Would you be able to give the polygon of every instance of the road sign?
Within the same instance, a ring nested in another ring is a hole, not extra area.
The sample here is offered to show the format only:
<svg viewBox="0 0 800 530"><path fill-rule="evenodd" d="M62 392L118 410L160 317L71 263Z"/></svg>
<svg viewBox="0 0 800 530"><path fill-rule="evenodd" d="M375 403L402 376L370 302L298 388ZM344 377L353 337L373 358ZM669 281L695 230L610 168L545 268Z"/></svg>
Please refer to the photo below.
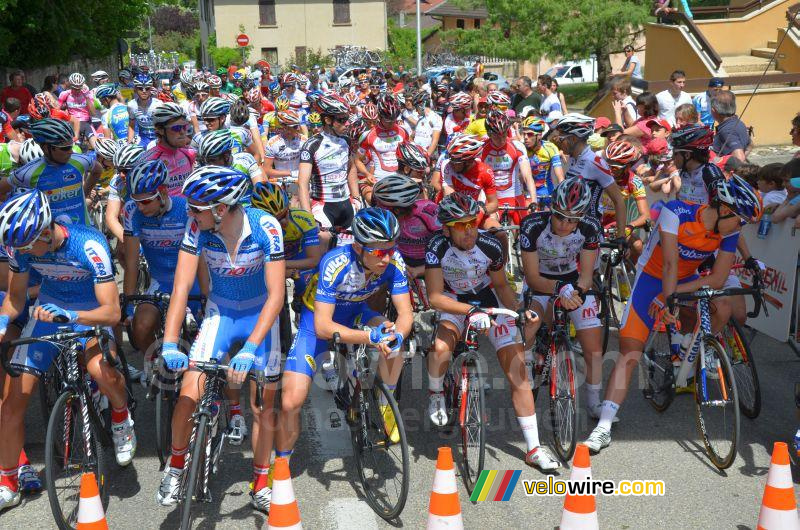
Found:
<svg viewBox="0 0 800 530"><path fill-rule="evenodd" d="M245 34L239 34L236 38L237 45L240 47L244 47L248 46L249 42L249 37Z"/></svg>

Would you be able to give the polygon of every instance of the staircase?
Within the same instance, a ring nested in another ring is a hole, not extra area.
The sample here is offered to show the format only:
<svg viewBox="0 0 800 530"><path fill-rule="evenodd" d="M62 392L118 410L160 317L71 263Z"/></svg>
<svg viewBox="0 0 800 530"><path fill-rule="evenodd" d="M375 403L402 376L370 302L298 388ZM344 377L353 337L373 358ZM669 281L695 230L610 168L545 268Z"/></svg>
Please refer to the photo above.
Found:
<svg viewBox="0 0 800 530"><path fill-rule="evenodd" d="M779 70L773 56L778 45L777 41L769 40L765 47L760 47L751 49L750 55L723 56L721 67L729 77L746 76L760 76L766 72L766 75L785 73L781 70ZM762 84L759 88L778 88L785 87L786 83L775 83L771 84ZM754 88L756 85L739 85L736 89L743 89Z"/></svg>

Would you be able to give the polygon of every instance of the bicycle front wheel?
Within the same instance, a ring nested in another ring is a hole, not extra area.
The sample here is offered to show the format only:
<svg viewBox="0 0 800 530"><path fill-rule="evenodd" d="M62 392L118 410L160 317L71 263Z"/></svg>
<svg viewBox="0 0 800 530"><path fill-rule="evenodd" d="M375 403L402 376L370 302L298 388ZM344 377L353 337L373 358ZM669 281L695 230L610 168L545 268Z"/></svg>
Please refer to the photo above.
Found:
<svg viewBox="0 0 800 530"><path fill-rule="evenodd" d="M751 348L745 338L745 334L741 326L735 319L731 318L723 331L723 343L726 347L734 376L739 399L739 406L742 414L751 419L755 418L760 414L761 404L761 397L760 386L755 362Z"/></svg>
<svg viewBox="0 0 800 530"><path fill-rule="evenodd" d="M95 474L103 506L107 507L108 499L106 468L104 457L104 450L96 435L94 427L85 425L80 396L68 389L60 395L54 404L48 422L45 451L45 484L52 513L57 526L60 530L70 530L76 528L77 522L81 479L83 474L90 472ZM84 431L88 432L90 438L87 452L87 443L84 437Z"/></svg>
<svg viewBox="0 0 800 530"><path fill-rule="evenodd" d="M155 413L155 438L156 450L160 465L160 469L163 469L171 453L171 423L175 402L174 390L161 388L156 396Z"/></svg>
<svg viewBox="0 0 800 530"><path fill-rule="evenodd" d="M181 514L181 530L189 530L192 525L192 506L195 500L203 500L205 496L204 489L204 481L207 457L206 450L208 446L208 417L202 413L199 419L196 430L194 442L189 457L191 460L188 480L185 484L182 509Z"/></svg>
<svg viewBox="0 0 800 530"><path fill-rule="evenodd" d="M730 467L735 459L740 424L738 397L735 378L727 355L721 344L715 338L706 338L704 344L708 360L704 361L703 357L697 358L695 374L695 397L696 423L710 459L717 468L724 469ZM706 369L702 369L705 363Z"/></svg>
<svg viewBox="0 0 800 530"><path fill-rule="evenodd" d="M351 411L361 416L351 428L351 438L360 480L363 487L367 502L376 513L385 520L392 520L399 516L405 505L409 488L409 466L408 443L401 415L395 399L384 383L376 379L370 389L362 388L351 404ZM399 436L399 441L393 442L387 431L385 419L393 414Z"/></svg>
<svg viewBox="0 0 800 530"><path fill-rule="evenodd" d="M485 394L483 380L478 367L473 361L462 364L462 380L459 416L462 438L462 450L464 461L464 478L467 489L471 494L484 467L486 438L485 431Z"/></svg>
<svg viewBox="0 0 800 530"><path fill-rule="evenodd" d="M674 374L670 344L670 334L665 330L661 331L653 330L652 335L648 341L643 354L643 365L646 372L645 388L643 390L643 394L653 408L659 412L664 412L671 404L675 397Z"/></svg>
<svg viewBox="0 0 800 530"><path fill-rule="evenodd" d="M556 337L557 344L555 357L552 361L550 379L550 411L554 442L554 449L563 462L568 462L573 456L577 442L578 404L577 387L575 383L575 364L573 351L563 337Z"/></svg>

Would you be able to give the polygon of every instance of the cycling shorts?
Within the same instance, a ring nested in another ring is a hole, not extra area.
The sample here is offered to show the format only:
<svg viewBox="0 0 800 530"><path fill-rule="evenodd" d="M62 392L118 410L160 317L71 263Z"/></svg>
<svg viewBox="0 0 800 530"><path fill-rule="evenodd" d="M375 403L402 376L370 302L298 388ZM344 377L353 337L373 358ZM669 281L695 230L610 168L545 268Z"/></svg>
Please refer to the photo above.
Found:
<svg viewBox="0 0 800 530"><path fill-rule="evenodd" d="M244 344L255 327L261 312L260 307L243 310L220 308L213 302L209 300L206 304L205 316L202 323L197 337L192 345L189 356L191 360L207 362L212 361L222 361L229 353L234 343ZM255 350L255 358L254 369L263 370L266 377L273 381L277 380L280 374L280 362L281 358L278 319L276 319L264 340Z"/></svg>
<svg viewBox="0 0 800 530"><path fill-rule="evenodd" d="M536 188L537 202L540 206L544 206L549 207L551 203L551 191L548 186L542 186Z"/></svg>
<svg viewBox="0 0 800 530"><path fill-rule="evenodd" d="M27 324L30 318L30 299L26 296L26 301L24 307L20 313L10 324L16 326L18 329L23 330ZM7 292L3 291L0 294L0 306L4 302Z"/></svg>
<svg viewBox="0 0 800 530"><path fill-rule="evenodd" d="M311 212L316 220L323 228L340 227L350 227L355 213L355 210L352 203L348 200L333 202L326 202L314 199L311 202Z"/></svg>
<svg viewBox="0 0 800 530"><path fill-rule="evenodd" d="M314 313L304 306L301 313L299 326L286 360L284 371L304 374L312 379L318 368L330 351L329 340L317 338L314 323ZM359 328L369 324L370 320L376 317L386 320L384 316L370 309L365 303L355 305L346 312L336 311L334 315L334 321L338 324L353 328Z"/></svg>
<svg viewBox="0 0 800 530"><path fill-rule="evenodd" d="M505 205L512 207L527 207L526 200L524 195L505 198L498 198L498 218L500 219L507 213L502 210L502 206ZM507 212L512 224L519 226L523 217L527 215L529 211L521 210L510 210Z"/></svg>
<svg viewBox="0 0 800 530"><path fill-rule="evenodd" d="M635 280L629 301L622 315L619 334L620 338L629 338L645 343L655 323L655 319L649 315L648 311L651 304L656 298L666 306L663 297L662 280L640 271ZM699 276L694 275L678 281L678 285L695 280Z"/></svg>
<svg viewBox="0 0 800 530"><path fill-rule="evenodd" d="M601 323L598 316L599 308L597 301L594 295L587 295L584 300L584 303L578 308L569 312L569 316L576 330L590 329L600 327ZM553 297L545 295L536 295L532 299L539 304L541 308L549 313L548 306Z"/></svg>
<svg viewBox="0 0 800 530"><path fill-rule="evenodd" d="M522 343L515 320L507 315L499 315L495 319L493 324L488 332L488 338L496 351ZM463 336L465 327L466 315L459 315L441 312L439 318L441 322L449 322L455 326L459 337ZM457 296L451 293L443 293L449 297L464 302L468 303L463 297L467 295ZM491 304L486 304L486 306L502 307L497 298L493 290L489 290L497 303Z"/></svg>
<svg viewBox="0 0 800 530"><path fill-rule="evenodd" d="M87 140L93 136L95 136L95 131L90 121L81 121L79 128L79 138Z"/></svg>

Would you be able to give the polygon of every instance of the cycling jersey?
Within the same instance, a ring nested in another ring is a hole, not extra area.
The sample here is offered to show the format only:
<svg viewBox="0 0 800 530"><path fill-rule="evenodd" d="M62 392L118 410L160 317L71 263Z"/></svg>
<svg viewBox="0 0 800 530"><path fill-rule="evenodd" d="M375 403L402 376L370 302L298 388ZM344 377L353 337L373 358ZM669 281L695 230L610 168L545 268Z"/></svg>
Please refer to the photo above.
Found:
<svg viewBox="0 0 800 530"><path fill-rule="evenodd" d="M523 252L536 252L538 258L540 275L546 278L570 281L577 280L579 259L581 250L598 250L601 237L601 227L596 219L586 216L581 219L574 231L565 236L559 236L552 231L551 220L551 212L546 211L532 213L523 220L519 237L520 247Z"/></svg>
<svg viewBox="0 0 800 530"><path fill-rule="evenodd" d="M265 147L266 158L273 160L273 166L275 170L297 171L299 166L301 151L307 139L304 135L300 135L289 141L281 135L279 133L268 140Z"/></svg>
<svg viewBox="0 0 800 530"><path fill-rule="evenodd" d="M454 117L452 113L449 113L444 120L444 129L446 137L446 141L449 142L454 134L457 133L463 132L466 127L470 124L470 118L468 114L463 120L457 122Z"/></svg>
<svg viewBox="0 0 800 530"><path fill-rule="evenodd" d="M485 124L487 118L476 118L471 121L468 126L464 129L464 133L474 135L479 137L486 138L487 136L487 130Z"/></svg>
<svg viewBox="0 0 800 530"><path fill-rule="evenodd" d="M211 281L209 300L221 308L233 310L245 310L263 305L267 295L263 264L284 259L282 228L278 221L272 216L261 210L243 207L243 227L239 245L235 257L230 255L224 242L218 235L208 231L201 231L195 219L189 219L181 246L181 250L202 257L207 265Z"/></svg>
<svg viewBox="0 0 800 530"><path fill-rule="evenodd" d="M487 140L479 157L486 165L490 167L494 176L494 182L498 199L505 199L519 197L524 195L520 172L521 165L529 163L524 147L518 143L509 140L501 147L494 146L491 140Z"/></svg>
<svg viewBox="0 0 800 530"><path fill-rule="evenodd" d="M186 112L190 122L192 117L196 118L198 122L198 128L200 133L207 131L207 126L200 116L199 107L201 106L196 101L192 100L186 104Z"/></svg>
<svg viewBox="0 0 800 530"><path fill-rule="evenodd" d="M312 164L310 187L310 195L312 199L330 202L339 202L349 200L350 193L347 179L350 159L349 152L349 144L345 138L329 134L323 131L313 136L303 144L300 154L300 162Z"/></svg>
<svg viewBox="0 0 800 530"><path fill-rule="evenodd" d="M238 126L232 126L229 128L234 144L232 151L233 153L245 151L253 144L253 138L249 128Z"/></svg>
<svg viewBox="0 0 800 530"><path fill-rule="evenodd" d="M115 173L109 183L109 191L108 200L115 201L125 201L127 198L127 188L125 179L118 174Z"/></svg>
<svg viewBox="0 0 800 530"><path fill-rule="evenodd" d="M528 150L528 157L532 172L534 183L537 189L537 197L540 190L545 191L547 195L552 195L552 191L554 187L552 176L553 169L562 167L562 160L559 149L552 143L547 141L542 141L534 152Z"/></svg>
<svg viewBox="0 0 800 530"><path fill-rule="evenodd" d="M12 172L9 178L9 182L13 188L19 188L38 189L44 192L48 197L53 216L53 220L63 224L88 224L88 215L86 210L85 197L83 186L85 176L93 166L95 159L93 154L74 154L66 164L57 165L47 162L45 158L36 159Z"/></svg>
<svg viewBox="0 0 800 530"><path fill-rule="evenodd" d="M319 232L317 223L313 216L304 210L293 208L288 212L288 221L284 230L284 248L286 260L300 260L306 257L306 247L319 245Z"/></svg>
<svg viewBox="0 0 800 530"><path fill-rule="evenodd" d="M443 122L441 117L429 108L425 108L425 114L418 121L414 131L413 142L427 150L429 148L432 142L432 137L434 132L442 130Z"/></svg>
<svg viewBox="0 0 800 530"><path fill-rule="evenodd" d="M18 165L11 153L11 142L8 143L0 143L0 177L7 177L12 170Z"/></svg>
<svg viewBox="0 0 800 530"><path fill-rule="evenodd" d="M103 113L102 122L103 126L109 131L111 138L115 140L123 140L127 139L127 135L129 120L129 115L127 107L118 103L113 105Z"/></svg>
<svg viewBox="0 0 800 530"><path fill-rule="evenodd" d="M398 163L396 153L397 146L401 143L408 140L408 135L406 131L395 123L390 130L385 129L379 125L374 127L362 138L359 149L360 153L368 155L368 166L371 170L377 182L387 176L395 174L398 169Z"/></svg>
<svg viewBox="0 0 800 530"><path fill-rule="evenodd" d="M586 181L591 191L591 202L587 214L599 219L600 217L600 200L604 190L615 182L608 165L602 157L594 153L589 146L586 146L583 152L578 156L570 159L569 165L566 172L566 177L580 177Z"/></svg>
<svg viewBox="0 0 800 530"><path fill-rule="evenodd" d="M127 105L129 120L133 120L135 128L135 134L140 138L139 145L146 148L148 143L157 139L154 126L152 120L152 111L156 108L162 105L161 101L152 97L147 100L146 104L143 108L140 100L136 99L129 101Z"/></svg>
<svg viewBox="0 0 800 530"><path fill-rule="evenodd" d="M480 231L475 244L470 250L460 250L443 234L437 234L428 243L426 251L426 268L442 268L445 290L457 295L475 294L489 287L491 282L488 272L501 270L504 265L504 258L502 246L496 237L488 233Z"/></svg>
<svg viewBox="0 0 800 530"><path fill-rule="evenodd" d="M428 240L437 232L442 229L437 217L438 207L433 201L421 199L416 201L410 213L398 218L400 230L397 242L398 250L407 264L414 267L425 265L425 253Z"/></svg>
<svg viewBox="0 0 800 530"><path fill-rule="evenodd" d="M638 176L632 175L629 179L628 185L621 188L621 192L626 205L627 217L628 224L639 216L637 201L642 198L646 199L646 191L643 183ZM602 208L603 214L602 223L604 227L616 221L615 213L613 204L605 193L602 197Z"/></svg>
<svg viewBox="0 0 800 530"><path fill-rule="evenodd" d="M167 167L169 175L167 184L169 196L179 196L182 192L182 187L185 180L191 172L195 163L196 152L190 148L182 148L174 149L162 143L158 143L144 154L144 160L154 160L159 159L163 161Z"/></svg>
<svg viewBox="0 0 800 530"><path fill-rule="evenodd" d="M290 94L285 90L282 95L286 97L289 101L289 107L292 109L302 113L302 109L307 108L308 106L307 98L305 93L298 89L296 89Z"/></svg>
<svg viewBox="0 0 800 530"><path fill-rule="evenodd" d="M69 89L60 93L58 99L59 104L62 108L65 106L70 115L82 122L91 122L92 110L94 103L94 96L92 92L87 89L79 91Z"/></svg>
<svg viewBox="0 0 800 530"><path fill-rule="evenodd" d="M452 167L452 163L450 159L442 160L441 171L443 183L457 192L460 192L470 196L474 199L485 201L488 196L496 195L495 181L492 169L482 161L476 160L470 168L461 173L457 173Z"/></svg>
<svg viewBox="0 0 800 530"><path fill-rule="evenodd" d="M704 164L691 171L681 170L680 174L681 180L681 185L677 192L677 199L682 201L700 204L705 204L709 202L709 194L708 190L712 188L714 184L717 180L725 178L721 170L717 166L710 164Z"/></svg>

